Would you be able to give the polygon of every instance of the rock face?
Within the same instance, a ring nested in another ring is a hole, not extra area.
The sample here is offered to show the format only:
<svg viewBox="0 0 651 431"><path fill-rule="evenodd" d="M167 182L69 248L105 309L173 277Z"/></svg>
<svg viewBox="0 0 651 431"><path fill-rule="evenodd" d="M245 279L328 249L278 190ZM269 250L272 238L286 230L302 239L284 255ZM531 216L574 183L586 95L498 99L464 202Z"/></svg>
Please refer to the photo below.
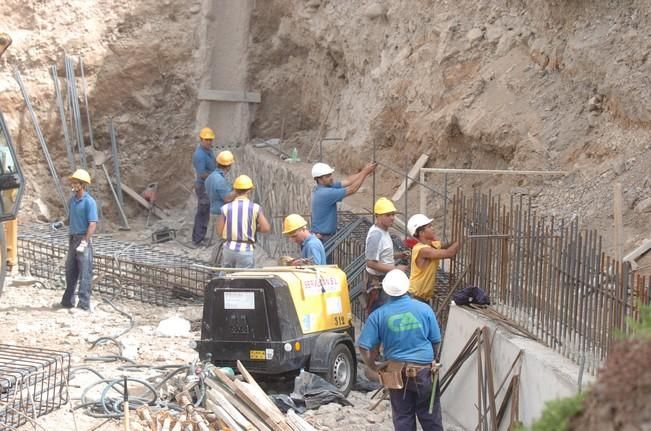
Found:
<svg viewBox="0 0 651 431"><path fill-rule="evenodd" d="M240 106L252 113L251 136L263 139L283 137L283 148L316 159L318 130L322 131L324 159L343 173L351 173L371 158L375 143L378 160L401 170L408 169L423 152L431 156L427 167L557 170L569 173L558 177L449 176L448 190L477 185L503 193L514 187L534 187L542 190L534 203L549 216L565 217L575 213L590 226L603 233L608 248L612 229L612 182L621 182L626 193L625 228L631 244L651 229L651 220L633 206L649 196L649 184L642 181L648 174L651 149L647 137L651 125L649 57L651 13L649 1L583 3L540 0L524 2L491 1L367 0L351 2L320 0L271 0L251 2L250 37L242 48L210 33L205 24L234 9L195 0L162 1L148 0L53 0L46 3L9 0L0 3L0 13L14 42L0 62L0 105L11 129L28 180L26 202L41 197L55 219L63 215L27 113L11 72L20 69L60 176L70 171L48 66L55 63L64 88L63 53L83 55L95 149L110 155L107 121L112 116L118 132L123 180L139 192L151 181L160 182L160 206L183 207L193 175L189 156L197 142L193 132L210 123L210 118L199 118L198 88L213 88L207 65L235 60L228 50L247 49L247 88L262 94L261 104ZM101 170L91 168L104 218L117 222L118 214ZM385 170L377 184L377 195L391 195L401 182L393 171ZM430 195L428 211L439 221L442 205ZM634 160L638 161L619 169L611 170L612 162ZM39 211L26 206L21 217L36 218ZM90 143L82 99L82 118L87 147ZM141 212L128 201L127 216ZM438 188L443 179L428 175L432 185ZM418 199L411 199L410 213L417 208Z"/></svg>
<svg viewBox="0 0 651 431"><path fill-rule="evenodd" d="M344 139L323 142L324 159L345 172L352 172L372 156L372 147L375 142L378 160L403 170L424 153L431 155L428 167L547 170L567 171L570 175L553 177L481 177L450 176L448 185L467 187L478 184L504 192L513 187L534 187L543 191L535 197L536 206L547 215L566 217L575 214L604 235L607 248L612 236L612 181L622 182L625 191L639 186L651 165L638 162L619 172L609 170L613 159L649 160L648 129L651 124L648 48L651 38L639 30L651 24L649 2L635 0L624 5L613 2L592 2L584 7L572 2L533 1L517 3L490 0L443 2L400 0L388 2L321 2L316 10L294 0L256 2L249 55L249 79L265 96L257 109L251 132L262 139L281 134L304 155L314 143L314 134L305 134L324 123L324 136ZM631 244L651 228L651 218L636 217L631 207L625 213L627 238ZM378 186L377 195L391 195L401 182L392 172L384 171ZM635 202L650 191L648 184L629 198ZM438 186L442 178L430 176L433 185ZM419 199L411 199L415 211Z"/></svg>

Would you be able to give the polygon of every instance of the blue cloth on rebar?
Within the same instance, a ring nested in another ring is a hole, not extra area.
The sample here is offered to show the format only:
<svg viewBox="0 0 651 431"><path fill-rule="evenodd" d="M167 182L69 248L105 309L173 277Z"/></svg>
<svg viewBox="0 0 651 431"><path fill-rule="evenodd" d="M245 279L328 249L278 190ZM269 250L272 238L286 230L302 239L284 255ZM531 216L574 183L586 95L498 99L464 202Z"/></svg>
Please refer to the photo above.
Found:
<svg viewBox="0 0 651 431"><path fill-rule="evenodd" d="M490 299L488 295L480 288L475 286L470 286L462 289L457 292L453 295L453 299L456 305L467 305L471 304L484 305L490 305Z"/></svg>

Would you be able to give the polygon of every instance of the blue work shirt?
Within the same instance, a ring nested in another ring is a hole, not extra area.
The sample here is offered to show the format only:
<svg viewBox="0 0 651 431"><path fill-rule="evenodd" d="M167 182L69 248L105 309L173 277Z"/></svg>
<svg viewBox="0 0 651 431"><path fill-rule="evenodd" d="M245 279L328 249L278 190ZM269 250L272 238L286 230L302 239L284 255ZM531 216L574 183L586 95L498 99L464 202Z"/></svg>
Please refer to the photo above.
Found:
<svg viewBox="0 0 651 431"><path fill-rule="evenodd" d="M193 166L196 174L196 178L195 183L199 184L203 184L205 180L200 176L203 174L209 174L213 172L216 167L216 163L214 154L212 149L207 149L200 145L196 149L193 155L192 160Z"/></svg>
<svg viewBox="0 0 651 431"><path fill-rule="evenodd" d="M87 232L90 222L98 222L98 213L96 201L85 191L81 198L77 198L75 194L69 201L69 233L72 235L83 235Z"/></svg>
<svg viewBox="0 0 651 431"><path fill-rule="evenodd" d="M315 265L326 265L326 256L324 246L322 242L314 235L310 234L301 244L301 258L310 258Z"/></svg>
<svg viewBox="0 0 651 431"><path fill-rule="evenodd" d="M312 196L311 208L312 212L312 232L328 235L332 235L336 232L337 226L337 203L343 200L346 195L346 190L342 185L340 181L336 181L332 186L317 185L313 191Z"/></svg>
<svg viewBox="0 0 651 431"><path fill-rule="evenodd" d="M362 329L358 344L364 349L371 350L381 343L383 347L384 357L389 360L422 364L427 364L432 362L434 358L433 344L440 343L441 339L440 329L433 311L430 306L412 298L406 294L399 297L391 297L388 302L371 313Z"/></svg>
<svg viewBox="0 0 651 431"><path fill-rule="evenodd" d="M232 190L231 184L226 178L224 173L220 168L216 168L205 180L206 191L210 202L210 214L217 215L221 213L221 207L225 204L224 199Z"/></svg>

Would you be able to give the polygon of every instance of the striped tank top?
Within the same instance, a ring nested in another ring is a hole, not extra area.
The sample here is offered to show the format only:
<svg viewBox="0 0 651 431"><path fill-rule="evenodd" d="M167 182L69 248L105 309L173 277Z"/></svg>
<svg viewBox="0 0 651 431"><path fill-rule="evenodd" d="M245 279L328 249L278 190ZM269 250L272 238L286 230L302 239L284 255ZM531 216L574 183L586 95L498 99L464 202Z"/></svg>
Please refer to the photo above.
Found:
<svg viewBox="0 0 651 431"><path fill-rule="evenodd" d="M254 249L255 235L258 215L260 211L260 206L252 202L245 197L239 197L229 203L222 206L221 211L225 219L224 230L221 235L225 241L224 247L234 251L250 251Z"/></svg>

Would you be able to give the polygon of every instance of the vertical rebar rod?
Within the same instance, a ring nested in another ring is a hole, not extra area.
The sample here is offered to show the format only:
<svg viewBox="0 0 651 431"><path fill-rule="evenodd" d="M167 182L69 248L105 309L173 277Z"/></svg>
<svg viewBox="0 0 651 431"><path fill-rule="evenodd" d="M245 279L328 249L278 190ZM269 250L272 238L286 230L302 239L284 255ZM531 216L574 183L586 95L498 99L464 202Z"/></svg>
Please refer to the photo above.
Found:
<svg viewBox="0 0 651 431"><path fill-rule="evenodd" d="M74 68L74 63L71 57L66 56L64 60L66 67L66 72L68 83L68 89L71 106L73 123L76 131L77 142L80 159L80 163L83 169L87 169L87 164L86 162L83 129L81 122L81 115L79 107Z"/></svg>
<svg viewBox="0 0 651 431"><path fill-rule="evenodd" d="M50 70L51 76L53 80L56 101L59 111L66 150L70 171L74 171L76 167L73 149L65 114L65 109L61 92L56 65L51 65Z"/></svg>
<svg viewBox="0 0 651 431"><path fill-rule="evenodd" d="M79 56L78 58L80 70L80 74L81 80L83 97L86 113L88 130L90 143L91 144L91 148L95 149L95 146L93 136L91 121L91 117L87 93L87 88L84 71L83 62L83 56Z"/></svg>
<svg viewBox="0 0 651 431"><path fill-rule="evenodd" d="M112 118L110 118L108 128L111 144L113 167L114 179L116 186L116 190L117 196L121 206L124 207L124 203L123 198L121 182L120 162L117 139L117 135Z"/></svg>
<svg viewBox="0 0 651 431"><path fill-rule="evenodd" d="M22 80L21 73L16 69L14 75L18 84L27 108L31 117L32 123L50 172L54 181L55 189L61 200L66 216L68 215L68 207L66 197L63 191L59 177L51 157L44 137L41 130L39 122L34 111L26 88Z"/></svg>

